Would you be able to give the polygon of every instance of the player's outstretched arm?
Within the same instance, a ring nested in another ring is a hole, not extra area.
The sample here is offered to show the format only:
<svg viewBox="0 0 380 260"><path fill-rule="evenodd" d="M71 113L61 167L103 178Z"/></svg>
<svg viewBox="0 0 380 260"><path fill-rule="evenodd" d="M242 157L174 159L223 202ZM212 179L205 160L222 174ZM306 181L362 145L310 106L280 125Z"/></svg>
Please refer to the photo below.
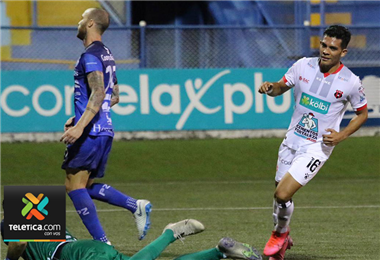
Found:
<svg viewBox="0 0 380 260"><path fill-rule="evenodd" d="M368 110L369 109L365 108L359 111L356 111L356 115L353 117L349 123L346 128L345 128L340 132L335 131L335 130L330 128L325 131L330 132L330 134L324 134L323 137L323 142L327 145L334 146L338 144L346 139L360 128L366 121L368 117Z"/></svg>
<svg viewBox="0 0 380 260"><path fill-rule="evenodd" d="M62 136L60 140L67 144L71 144L75 142L82 134L84 129L91 121L100 109L105 97L104 87L103 74L101 71L92 71L87 76L88 84L91 91L91 95L90 95L88 103L84 112L80 119L75 126L66 131Z"/></svg>
<svg viewBox="0 0 380 260"><path fill-rule="evenodd" d="M19 259L25 250L27 245L27 242L9 242L8 246L7 257L6 255L6 260L15 260Z"/></svg>
<svg viewBox="0 0 380 260"><path fill-rule="evenodd" d="M287 86L283 80L282 78L280 81L276 82L264 82L260 87L258 91L261 94L266 94L270 96L276 96L281 95L291 88Z"/></svg>

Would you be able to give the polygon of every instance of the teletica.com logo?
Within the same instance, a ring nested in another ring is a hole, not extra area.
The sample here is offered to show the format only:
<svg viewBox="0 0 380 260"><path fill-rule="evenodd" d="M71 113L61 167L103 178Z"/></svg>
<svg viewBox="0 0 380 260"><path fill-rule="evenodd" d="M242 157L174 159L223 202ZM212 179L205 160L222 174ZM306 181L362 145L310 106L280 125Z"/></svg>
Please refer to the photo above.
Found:
<svg viewBox="0 0 380 260"><path fill-rule="evenodd" d="M47 198L46 195L42 201L41 200L44 195L43 193L40 193L37 198L31 193L27 193L25 194L26 198L22 198L23 203L27 204L26 205L22 210L21 212L23 217L27 216L26 217L27 220L31 219L34 215L38 220L42 220L46 218L45 217L40 213L41 211L44 215L48 215L48 211L44 208L49 202L48 196ZM37 209L33 209L33 204L37 205Z"/></svg>

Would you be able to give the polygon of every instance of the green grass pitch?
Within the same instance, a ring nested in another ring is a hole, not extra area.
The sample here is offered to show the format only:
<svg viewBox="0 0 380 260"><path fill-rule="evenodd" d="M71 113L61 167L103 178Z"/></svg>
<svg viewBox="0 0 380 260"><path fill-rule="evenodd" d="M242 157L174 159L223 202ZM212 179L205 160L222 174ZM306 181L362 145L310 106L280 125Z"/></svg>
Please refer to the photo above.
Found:
<svg viewBox="0 0 380 260"><path fill-rule="evenodd" d="M106 175L101 181L111 185L136 198L147 198L153 203L152 227L145 240L137 241L137 234L131 214L125 210L96 201L100 219L111 241L116 248L127 255L132 255L159 235L167 223L187 218L196 218L205 224L206 232L186 238L184 244L178 241L168 247L159 259L168 260L182 254L214 247L223 236L230 236L239 241L250 243L262 251L272 229L271 210L277 154L281 139L275 138L262 139L235 139L179 140L114 142ZM380 259L380 161L380 137L352 137L337 146L330 159L314 179L294 196L295 208L291 224L291 233L295 243L294 247L288 251L286 259L293 260L321 259L326 260L350 259L376 260ZM60 168L65 147L60 143L2 143L1 148L1 174L2 186L7 185L63 185L65 174ZM67 196L67 226L77 238L91 238L75 212L70 200ZM6 247L2 243L1 258L5 259Z"/></svg>

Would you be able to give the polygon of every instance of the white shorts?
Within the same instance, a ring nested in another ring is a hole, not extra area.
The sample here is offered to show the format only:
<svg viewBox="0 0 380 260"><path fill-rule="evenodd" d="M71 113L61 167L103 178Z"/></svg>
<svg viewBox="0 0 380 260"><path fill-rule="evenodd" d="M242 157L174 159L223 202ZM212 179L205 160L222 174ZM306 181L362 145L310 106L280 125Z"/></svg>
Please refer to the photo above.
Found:
<svg viewBox="0 0 380 260"><path fill-rule="evenodd" d="M319 158L317 156L303 152L300 152L292 149L283 144L281 144L278 155L277 170L275 179L278 183L288 171L294 179L303 186L307 184L318 172L322 167L327 160Z"/></svg>

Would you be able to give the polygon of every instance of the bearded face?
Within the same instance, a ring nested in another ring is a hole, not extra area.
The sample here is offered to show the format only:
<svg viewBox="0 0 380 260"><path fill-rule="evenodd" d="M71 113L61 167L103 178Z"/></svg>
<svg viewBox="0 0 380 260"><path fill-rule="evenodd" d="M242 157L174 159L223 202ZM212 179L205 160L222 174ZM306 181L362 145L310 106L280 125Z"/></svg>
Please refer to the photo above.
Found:
<svg viewBox="0 0 380 260"><path fill-rule="evenodd" d="M82 18L78 23L77 37L82 40L84 40L87 34L87 24L89 20L88 15L89 17L89 11L87 10L82 14Z"/></svg>

